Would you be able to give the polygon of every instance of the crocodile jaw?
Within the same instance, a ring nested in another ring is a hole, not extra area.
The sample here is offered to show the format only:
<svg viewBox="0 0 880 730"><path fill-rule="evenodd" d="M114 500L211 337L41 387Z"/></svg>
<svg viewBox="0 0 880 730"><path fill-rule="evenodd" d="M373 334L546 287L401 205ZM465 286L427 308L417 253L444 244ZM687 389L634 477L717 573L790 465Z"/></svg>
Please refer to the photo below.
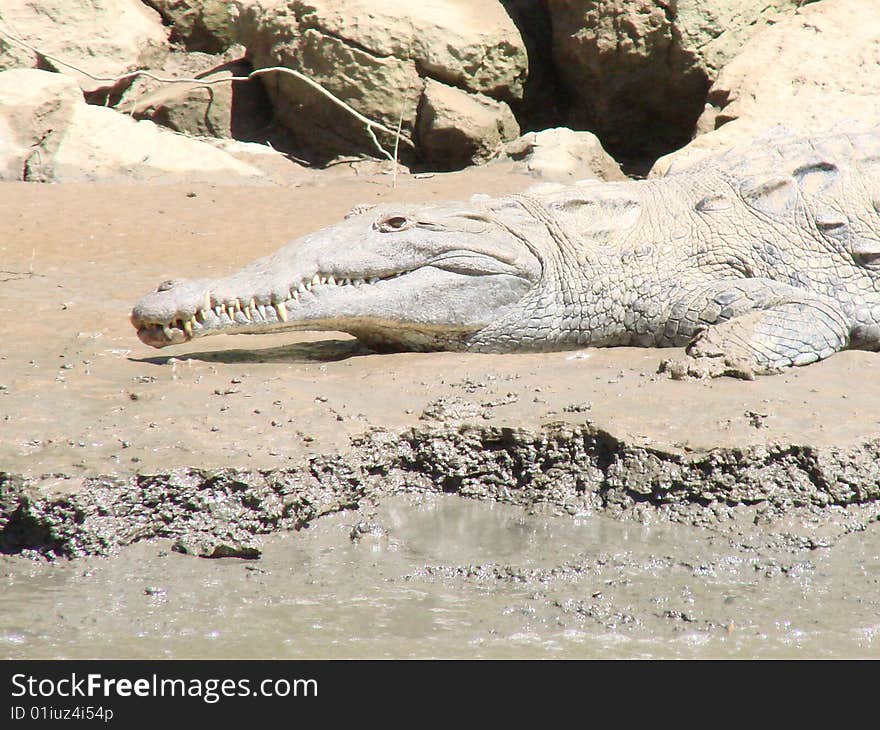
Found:
<svg viewBox="0 0 880 730"><path fill-rule="evenodd" d="M457 340L483 327L482 311L475 311L474 302L484 302L490 297L505 304L518 300L529 287L528 282L513 276L497 275L484 288L477 279L437 270L417 269L413 271L393 273L384 278L337 278L319 274L291 285L286 295L260 292L252 296L224 294L224 282L185 281L163 286L163 290L143 298L133 310L131 320L142 343L158 348L185 343L196 338L214 334L265 333L298 330L332 330L349 332L368 342L383 342L408 349L426 349L451 348ZM454 291L461 301L455 312L447 313L444 322L432 316L436 287ZM159 317L154 304L163 294L175 290L188 293L187 304ZM402 310L411 308L412 315L404 318ZM374 306L381 299L381 307Z"/></svg>
<svg viewBox="0 0 880 730"><path fill-rule="evenodd" d="M484 221L462 220L456 230L431 222L428 230L389 232L377 225L390 218L387 213L372 224L361 215L298 240L226 278L168 281L136 303L130 319L143 343L156 347L181 344L197 337L223 333L264 333L291 330L332 330L348 332L369 343L405 349L459 349L464 338L484 327L523 298L540 277L541 265L531 253L515 241L487 250ZM434 206L432 220L443 220L444 209Z"/></svg>

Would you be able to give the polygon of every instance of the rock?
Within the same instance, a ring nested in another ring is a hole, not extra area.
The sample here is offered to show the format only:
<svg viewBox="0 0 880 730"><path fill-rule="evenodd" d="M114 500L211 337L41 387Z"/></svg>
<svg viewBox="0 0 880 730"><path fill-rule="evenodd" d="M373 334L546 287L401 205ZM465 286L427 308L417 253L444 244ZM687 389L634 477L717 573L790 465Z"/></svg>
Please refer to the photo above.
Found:
<svg viewBox="0 0 880 730"><path fill-rule="evenodd" d="M235 139L205 137L200 140L229 155L236 159L260 170L263 176L263 181L288 187L299 186L308 174L308 168L301 165L291 164L290 158L274 146L274 137L267 143L248 142ZM387 167L380 167L375 174L387 174ZM377 160L372 161L379 167L383 164Z"/></svg>
<svg viewBox="0 0 880 730"><path fill-rule="evenodd" d="M253 536L241 537L226 536L220 537L208 532L193 532L179 537L172 546L173 551L193 556L212 559L221 558L238 558L251 560L261 558L262 552L258 538Z"/></svg>
<svg viewBox="0 0 880 730"><path fill-rule="evenodd" d="M259 182L262 176L260 171L211 146L164 129L148 121L136 121L111 109L83 104L77 107L73 122L48 165L40 168L32 179L50 182L65 182L89 180L134 180L154 182L195 182L227 183Z"/></svg>
<svg viewBox="0 0 880 730"><path fill-rule="evenodd" d="M2 179L59 182L98 180L124 180L208 182L260 182L262 178L258 170L209 145L163 129L148 121L137 121L111 109L86 104L75 80L60 74L28 69L18 69L0 73L0 130L11 143L0 147L0 173Z"/></svg>
<svg viewBox="0 0 880 730"><path fill-rule="evenodd" d="M223 52L235 42L235 15L231 10L230 4L224 0L143 0L146 4L154 8L171 28L171 41L183 45L187 50L214 54Z"/></svg>
<svg viewBox="0 0 880 730"><path fill-rule="evenodd" d="M415 4L409 0L295 0L290 3L301 31L311 28L326 37L337 38L374 56L392 56L415 63L423 76L506 100L520 99L527 72L527 59L524 44L514 23L497 0L429 0Z"/></svg>
<svg viewBox="0 0 880 730"><path fill-rule="evenodd" d="M499 153L503 144L516 138L519 133L519 127L509 107L482 94L472 93L429 79L426 82L418 117L417 138L422 153L428 162L451 169L459 169L468 165L486 161Z"/></svg>
<svg viewBox="0 0 880 730"><path fill-rule="evenodd" d="M536 132L528 132L505 147L505 155L516 162L528 173L545 180L557 182L573 182L580 179L595 178L603 180L626 180L625 176L617 163L604 149L596 136L589 132L572 130L568 128L554 128Z"/></svg>
<svg viewBox="0 0 880 730"><path fill-rule="evenodd" d="M34 52L30 50L21 44L4 35L3 20L4 9L0 7L0 71L16 68L35 68L39 62Z"/></svg>
<svg viewBox="0 0 880 730"><path fill-rule="evenodd" d="M41 51L98 77L115 78L138 68L157 64L169 49L166 32L158 13L136 0L41 0L37 3L30 0L3 0L0 10L0 27L11 32ZM85 92L94 93L113 86L113 82L95 80L51 58L40 57L5 37L0 45L0 71L20 67L54 70L74 77Z"/></svg>
<svg viewBox="0 0 880 730"><path fill-rule="evenodd" d="M762 31L743 46L740 53L722 71L709 92L709 101L698 125L704 133L682 149L658 160L651 172L652 177L663 174L674 164L678 170L718 151L744 143L778 125L796 133L814 134L838 126L865 128L880 124L880 75L880 13L871 14L848 0L824 0L800 8L797 13Z"/></svg>
<svg viewBox="0 0 880 730"><path fill-rule="evenodd" d="M62 138L62 134L53 133L70 127L76 106L84 104L82 92L73 80L63 75L28 69L15 69L0 73L0 180L27 180L31 164L41 164L43 158L52 158Z"/></svg>
<svg viewBox="0 0 880 730"><path fill-rule="evenodd" d="M376 522L368 521L360 521L351 528L349 535L351 541L355 543L373 544L374 545L387 541L389 534L388 529Z"/></svg>
<svg viewBox="0 0 880 730"><path fill-rule="evenodd" d="M407 137L415 131L425 78L499 100L520 99L528 67L525 49L518 32L501 5L493 0L464 3L453 0L435 0L414 4L404 0L323 0L280 2L276 0L237 0L239 37L257 68L283 65L303 73L363 115L394 130L399 123ZM291 129L301 147L326 160L340 153L378 153L362 123L301 81L282 74L263 77L279 119ZM442 160L437 163L452 168L463 156L457 153L456 160ZM385 134L382 140L388 150L393 146L393 136Z"/></svg>
<svg viewBox="0 0 880 730"><path fill-rule="evenodd" d="M216 83L208 86L190 83L161 84L146 77L135 82L115 108L138 119L146 119L179 132L196 136L251 140L261 138L261 132L272 124L272 105L258 77L245 82ZM161 68L149 70L157 76L164 78L189 78L211 80L233 77L246 77L253 69L245 59L245 48L234 46L224 55L211 55L199 52L170 54Z"/></svg>
<svg viewBox="0 0 880 730"><path fill-rule="evenodd" d="M404 134L411 137L423 85L414 64L394 57L376 57L337 39L324 36L310 28L301 35L297 59L286 58L274 65L291 66L322 86L361 114L392 129L396 129L399 120ZM319 160L349 153L380 154L366 132L364 124L300 80L281 74L263 78L278 119L291 131L293 138L305 151L304 156ZM380 135L387 149L394 147L391 135Z"/></svg>
<svg viewBox="0 0 880 730"><path fill-rule="evenodd" d="M594 130L615 156L655 156L686 143L703 108L706 92L724 63L733 56L746 40L783 10L792 12L803 0L680 0L674 3L663 0L610 0L603 2L579 0L548 0L554 37L554 60L573 102L571 117L572 126Z"/></svg>

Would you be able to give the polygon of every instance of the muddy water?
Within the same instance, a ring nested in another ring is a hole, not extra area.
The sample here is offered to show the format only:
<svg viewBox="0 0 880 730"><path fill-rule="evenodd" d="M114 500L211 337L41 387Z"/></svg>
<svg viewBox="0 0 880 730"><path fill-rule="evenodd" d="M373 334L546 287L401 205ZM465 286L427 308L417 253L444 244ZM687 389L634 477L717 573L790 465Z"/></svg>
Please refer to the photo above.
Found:
<svg viewBox="0 0 880 730"><path fill-rule="evenodd" d="M119 556L48 564L10 557L0 560L0 657L252 658L379 657L880 657L880 528L842 538L833 549L774 555L732 551L724 539L705 529L672 525L646 527L597 516L577 517L528 514L519 508L440 495L392 497L368 511L342 513L320 520L308 529L269 537L259 561L197 559L170 551L170 541L149 541L124 549ZM363 536L351 539L359 522Z"/></svg>

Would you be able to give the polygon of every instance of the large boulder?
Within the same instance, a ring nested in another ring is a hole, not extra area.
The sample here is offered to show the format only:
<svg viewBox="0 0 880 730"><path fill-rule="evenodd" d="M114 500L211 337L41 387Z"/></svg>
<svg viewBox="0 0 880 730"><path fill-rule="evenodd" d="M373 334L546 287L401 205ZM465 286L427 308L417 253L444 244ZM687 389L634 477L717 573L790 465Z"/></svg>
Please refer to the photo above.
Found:
<svg viewBox="0 0 880 730"><path fill-rule="evenodd" d="M254 183L263 181L263 172L210 145L167 130L148 121L136 121L108 108L84 104L76 107L73 119L54 155L42 165L32 169L31 180L44 182L119 181L210 183Z"/></svg>
<svg viewBox="0 0 880 730"><path fill-rule="evenodd" d="M30 69L16 69L0 73L0 139L8 141L0 144L0 179L45 182L70 182L100 180L134 180L172 182L259 182L262 178L260 171L207 144L174 133L147 121L138 121L108 108L86 104L75 80L60 74Z"/></svg>
<svg viewBox="0 0 880 730"><path fill-rule="evenodd" d="M673 163L679 168L697 161L710 154L742 143L780 124L794 133L809 134L824 131L836 126L866 128L880 125L880 4L875 0L862 4L846 0L825 0L800 8L797 13L764 30L745 44L738 55L723 70L709 92L709 101L697 128L704 133L682 149L658 160L650 174L663 175ZM866 6L873 6L875 12L866 12Z"/></svg>
<svg viewBox="0 0 880 730"><path fill-rule="evenodd" d="M409 0L310 0L301 18L302 26L314 28L327 35L344 39L376 55L393 56L416 63L422 75L469 90L508 100L520 99L527 71L525 46L516 27L498 0L424 0L415 4Z"/></svg>
<svg viewBox="0 0 880 730"><path fill-rule="evenodd" d="M702 110L706 92L722 66L735 55L744 42L783 11L792 12L804 0L580 0L547 0L552 22L556 66L572 99L571 125L596 132L615 155L633 157L654 156L686 143Z"/></svg>
<svg viewBox="0 0 880 730"><path fill-rule="evenodd" d="M436 166L458 169L470 164L487 161L499 153L505 141L518 137L519 127L509 107L482 94L471 93L428 78L426 82L418 117L417 137L422 153L426 160Z"/></svg>
<svg viewBox="0 0 880 730"><path fill-rule="evenodd" d="M398 0L234 0L239 16L239 36L256 68L284 66L303 73L363 115L394 130L400 122L404 135L414 135L426 78L460 89L463 93L482 94L500 103L521 98L527 70L526 50L515 26L498 0L426 0L420 3ZM302 81L281 73L264 79L279 118L292 130L304 147L315 147L328 156L344 152L377 152L363 124ZM462 122L471 130L484 124L485 106L476 95L471 106L478 117ZM506 127L510 110L499 105L496 127ZM394 140L387 134L382 140L389 148ZM437 163L446 166L454 165L452 158Z"/></svg>
<svg viewBox="0 0 880 730"><path fill-rule="evenodd" d="M158 64L169 49L166 30L158 13L137 0L3 0L0 4L0 29L12 34L48 56L42 56L17 43L7 35L0 34L0 71L20 67L50 69L74 77L85 92L94 93L113 85L111 81L97 80L76 70L80 69L103 79L113 79L138 68ZM67 66L54 59L71 64Z"/></svg>

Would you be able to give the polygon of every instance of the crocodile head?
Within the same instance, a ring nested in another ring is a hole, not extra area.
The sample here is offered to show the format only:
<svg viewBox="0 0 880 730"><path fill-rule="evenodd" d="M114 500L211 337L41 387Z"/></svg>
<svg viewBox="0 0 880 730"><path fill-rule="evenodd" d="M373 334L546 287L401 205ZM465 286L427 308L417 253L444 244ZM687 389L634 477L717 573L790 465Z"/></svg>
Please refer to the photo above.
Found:
<svg viewBox="0 0 880 730"><path fill-rule="evenodd" d="M440 203L428 206L380 206L355 208L342 222L293 241L275 253L254 262L234 274L219 279L169 280L139 300L130 318L142 342L157 347L184 343L194 338L213 334L275 332L287 330L331 330L349 332L371 346L383 349L429 350L466 348L468 338L506 314L533 289L541 277L542 265L531 246L490 212L458 203Z"/></svg>

